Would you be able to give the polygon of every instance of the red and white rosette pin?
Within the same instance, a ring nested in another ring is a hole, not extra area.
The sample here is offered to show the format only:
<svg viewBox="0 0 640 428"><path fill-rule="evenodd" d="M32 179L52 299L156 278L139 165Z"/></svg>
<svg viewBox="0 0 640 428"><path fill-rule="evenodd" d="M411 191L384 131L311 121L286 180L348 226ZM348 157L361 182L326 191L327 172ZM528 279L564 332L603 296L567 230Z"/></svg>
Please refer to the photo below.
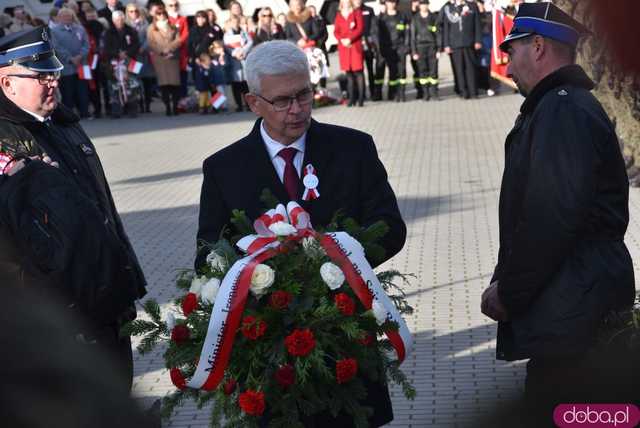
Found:
<svg viewBox="0 0 640 428"><path fill-rule="evenodd" d="M302 199L306 201L313 200L319 198L320 194L317 188L319 184L319 180L312 165L308 164L304 169L303 185L306 187L303 194Z"/></svg>

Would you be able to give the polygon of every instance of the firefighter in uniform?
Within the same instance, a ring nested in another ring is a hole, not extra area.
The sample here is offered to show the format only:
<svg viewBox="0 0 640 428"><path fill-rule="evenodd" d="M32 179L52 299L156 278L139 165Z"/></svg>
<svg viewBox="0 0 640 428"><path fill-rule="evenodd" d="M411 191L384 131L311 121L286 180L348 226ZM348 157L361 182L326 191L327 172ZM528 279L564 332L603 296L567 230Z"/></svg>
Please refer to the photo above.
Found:
<svg viewBox="0 0 640 428"><path fill-rule="evenodd" d="M451 55L455 76L456 84L462 96L466 99L478 97L476 69L477 65L476 51L482 48L482 29L480 23L480 15L477 5L473 2L465 0L455 0L446 4L442 9L443 33L443 44L445 52Z"/></svg>
<svg viewBox="0 0 640 428"><path fill-rule="evenodd" d="M405 14L400 12L396 9L397 5L397 0L385 0L386 12L379 17L378 27L379 45L381 55L384 60L381 66L377 67L376 82L380 92L384 77L384 67L385 63L389 70L389 83L388 100L406 101L406 57L409 53L410 47L410 18Z"/></svg>
<svg viewBox="0 0 640 428"><path fill-rule="evenodd" d="M429 9L429 0L420 0L419 11L413 16L411 26L411 47L412 59L417 63L417 69L418 81L424 95L425 101L429 101L432 97L439 100L438 82L438 62L441 46L441 32L439 31L438 19Z"/></svg>
<svg viewBox="0 0 640 428"><path fill-rule="evenodd" d="M410 55L410 62L412 70L413 81L417 94L416 99L420 99L423 98L424 94L423 88L419 81L419 69L417 61L414 59L413 55ZM412 19L418 14L419 8L420 0L411 0L410 9L410 15Z"/></svg>

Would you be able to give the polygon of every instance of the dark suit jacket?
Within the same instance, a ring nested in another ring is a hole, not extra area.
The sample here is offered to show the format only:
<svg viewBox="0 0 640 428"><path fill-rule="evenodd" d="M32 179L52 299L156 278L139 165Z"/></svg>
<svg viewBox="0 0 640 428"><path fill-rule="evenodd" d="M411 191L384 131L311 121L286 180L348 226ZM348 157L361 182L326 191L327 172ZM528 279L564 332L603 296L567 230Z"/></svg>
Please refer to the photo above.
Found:
<svg viewBox="0 0 640 428"><path fill-rule="evenodd" d="M321 195L318 199L306 202L301 199L304 188L301 182L298 203L309 212L313 226L323 226L330 223L336 211L342 210L347 217L352 217L362 225L369 225L382 219L391 228L383 243L387 259L398 253L404 244L406 237L406 226L400 215L395 195L387 180L387 174L378 156L372 136L349 128L319 123L313 120L307 133L303 166L312 164L319 179L318 191ZM203 165L204 178L201 195L198 240L213 242L217 241L224 226L230 226L231 209L243 209L252 221L264 213L265 209L260 200L261 191L266 187L285 205L288 201L287 193L274 168L261 136L259 119L255 124L250 134L206 159ZM386 384L367 383L368 395L365 404L374 408L374 413L370 421L371 426L382 426L394 418ZM326 416L314 417L313 425L318 427L331 426L335 428L352 426L352 422L342 415L335 419ZM206 255L202 253L196 258L196 268L204 264ZM311 421L305 421L305 426L310 426Z"/></svg>
<svg viewBox="0 0 640 428"><path fill-rule="evenodd" d="M349 128L319 123L313 120L307 134L303 167L312 164L319 179L318 191L321 197L312 201L302 201L303 184L299 185L300 192L298 201L305 210L309 212L313 226L326 226L338 210L366 226L382 219L391 229L382 243L388 259L398 253L403 246L406 238L406 228L399 211L395 195L387 180L387 174L378 156L372 136ZM252 221L264 213L265 208L260 200L261 191L267 187L285 206L289 199L286 191L276 172L260 134L260 120L257 120L250 134L206 159L203 165L204 179L201 192L198 241L216 242L224 226L229 226L232 209L243 209ZM201 254L196 261L197 268L203 263L205 255Z"/></svg>

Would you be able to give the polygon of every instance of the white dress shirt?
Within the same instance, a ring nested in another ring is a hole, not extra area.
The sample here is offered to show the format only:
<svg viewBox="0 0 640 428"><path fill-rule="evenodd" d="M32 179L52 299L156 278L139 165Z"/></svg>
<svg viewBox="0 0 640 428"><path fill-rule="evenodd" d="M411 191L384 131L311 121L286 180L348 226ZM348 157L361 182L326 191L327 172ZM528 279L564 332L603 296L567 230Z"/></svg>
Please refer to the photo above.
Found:
<svg viewBox="0 0 640 428"><path fill-rule="evenodd" d="M20 109L27 113L33 117L39 122L44 122L50 120L50 116L46 118L35 113L29 111L20 107Z"/></svg>
<svg viewBox="0 0 640 428"><path fill-rule="evenodd" d="M271 138L264 127L264 122L262 119L260 127L260 132L269 156L281 182L283 182L284 171L286 163L278 154L283 148L294 148L298 150L293 160L293 163L300 178L304 157L306 137L306 132L299 138L289 145L285 145Z"/></svg>

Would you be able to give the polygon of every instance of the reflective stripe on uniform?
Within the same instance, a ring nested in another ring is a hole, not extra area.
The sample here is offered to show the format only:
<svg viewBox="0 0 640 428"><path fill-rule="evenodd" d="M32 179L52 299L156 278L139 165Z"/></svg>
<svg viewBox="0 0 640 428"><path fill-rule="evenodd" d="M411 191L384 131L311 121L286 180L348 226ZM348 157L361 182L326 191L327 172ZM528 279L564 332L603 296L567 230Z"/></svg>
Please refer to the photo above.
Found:
<svg viewBox="0 0 640 428"><path fill-rule="evenodd" d="M419 82L421 85L425 85L429 83L430 83L430 78L421 78L420 77Z"/></svg>
<svg viewBox="0 0 640 428"><path fill-rule="evenodd" d="M399 79L398 82L401 85L406 85L407 82L406 79Z"/></svg>
<svg viewBox="0 0 640 428"><path fill-rule="evenodd" d="M435 33L436 31L437 33L437 27L435 26L429 26L429 29L430 31Z"/></svg>
<svg viewBox="0 0 640 428"><path fill-rule="evenodd" d="M439 82L440 81L436 78L432 78L430 77L425 80L429 81L427 82L433 85L437 85Z"/></svg>
<svg viewBox="0 0 640 428"><path fill-rule="evenodd" d="M397 24L396 25L395 29L399 31L403 31L405 30L407 26L405 24L401 23Z"/></svg>
<svg viewBox="0 0 640 428"><path fill-rule="evenodd" d="M383 85L384 83L384 79L375 79L374 82L374 84L379 85Z"/></svg>
<svg viewBox="0 0 640 428"><path fill-rule="evenodd" d="M399 84L399 80L390 80L389 82L389 86L397 86Z"/></svg>

